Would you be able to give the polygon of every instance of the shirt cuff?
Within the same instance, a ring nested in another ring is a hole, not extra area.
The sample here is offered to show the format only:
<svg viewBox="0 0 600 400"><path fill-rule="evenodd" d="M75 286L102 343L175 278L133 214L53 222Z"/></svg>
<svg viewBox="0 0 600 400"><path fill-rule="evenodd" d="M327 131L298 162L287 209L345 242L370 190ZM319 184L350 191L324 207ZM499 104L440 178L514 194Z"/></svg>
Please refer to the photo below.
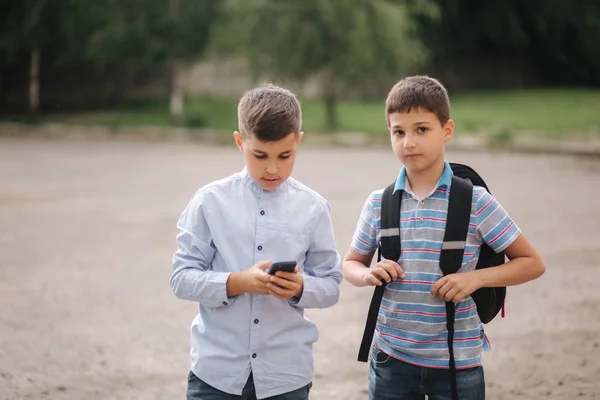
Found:
<svg viewBox="0 0 600 400"><path fill-rule="evenodd" d="M232 304L238 296L227 297L227 282L232 272L227 272L225 273L220 273L216 274L213 278L213 282L215 285L215 291L212 303L213 303L213 307L228 306Z"/></svg>
<svg viewBox="0 0 600 400"><path fill-rule="evenodd" d="M300 297L293 297L288 300L290 305L301 308L309 308L311 304L311 297L315 297L315 287L313 286L316 282L315 281L316 278L311 276L303 275L303 288L302 293Z"/></svg>

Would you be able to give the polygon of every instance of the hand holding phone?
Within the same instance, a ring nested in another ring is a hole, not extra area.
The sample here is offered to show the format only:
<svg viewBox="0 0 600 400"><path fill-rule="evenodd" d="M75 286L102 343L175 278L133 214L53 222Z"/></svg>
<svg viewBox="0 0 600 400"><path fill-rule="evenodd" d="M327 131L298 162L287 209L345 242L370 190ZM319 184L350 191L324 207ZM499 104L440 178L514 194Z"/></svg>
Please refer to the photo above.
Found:
<svg viewBox="0 0 600 400"><path fill-rule="evenodd" d="M270 281L267 285L271 295L279 299L286 300L293 297L300 298L303 291L303 280L302 276L299 272L296 261L289 261L285 262L275 262L266 272L272 275Z"/></svg>
<svg viewBox="0 0 600 400"><path fill-rule="evenodd" d="M271 265L267 270L266 272L269 274L274 275L279 271L287 272L289 273L293 273L295 268L297 264L295 261L287 261L283 262L276 262Z"/></svg>

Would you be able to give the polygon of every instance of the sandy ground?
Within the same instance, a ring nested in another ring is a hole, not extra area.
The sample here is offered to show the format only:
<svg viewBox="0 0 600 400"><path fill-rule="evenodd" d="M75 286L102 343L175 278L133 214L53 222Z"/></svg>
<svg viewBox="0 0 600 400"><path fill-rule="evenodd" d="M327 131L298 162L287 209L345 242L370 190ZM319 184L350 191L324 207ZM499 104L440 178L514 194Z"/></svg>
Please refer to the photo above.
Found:
<svg viewBox="0 0 600 400"><path fill-rule="evenodd" d="M241 169L242 158L234 148L212 148L194 144L103 141L0 139L0 399L87 399L184 399L189 348L188 331L197 306L174 298L168 286L177 217L198 186ZM494 320L486 329L494 350L484 356L489 399L600 399L600 218L599 205L600 160L551 156L450 153L448 159L473 165L486 179L492 191L537 246L547 263L547 272L539 281L509 289L507 318ZM399 167L390 150L311 149L303 147L294 175L327 197L331 203L339 252L345 253L363 202L369 192L392 181ZM355 361L371 291L343 284L339 305L327 310L312 310L307 313L319 326L322 334L315 348L316 374L311 399L366 399L367 366Z"/></svg>

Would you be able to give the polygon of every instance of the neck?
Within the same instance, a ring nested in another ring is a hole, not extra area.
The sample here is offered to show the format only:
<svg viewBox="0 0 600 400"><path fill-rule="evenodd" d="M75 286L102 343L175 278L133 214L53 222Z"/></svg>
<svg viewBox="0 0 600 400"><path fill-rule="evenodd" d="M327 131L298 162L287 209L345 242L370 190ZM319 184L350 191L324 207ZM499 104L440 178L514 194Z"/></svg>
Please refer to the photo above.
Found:
<svg viewBox="0 0 600 400"><path fill-rule="evenodd" d="M422 198L431 192L443 174L444 168L444 158L440 162L435 163L432 167L422 171L412 171L408 169L406 171L408 181L411 189L414 194Z"/></svg>

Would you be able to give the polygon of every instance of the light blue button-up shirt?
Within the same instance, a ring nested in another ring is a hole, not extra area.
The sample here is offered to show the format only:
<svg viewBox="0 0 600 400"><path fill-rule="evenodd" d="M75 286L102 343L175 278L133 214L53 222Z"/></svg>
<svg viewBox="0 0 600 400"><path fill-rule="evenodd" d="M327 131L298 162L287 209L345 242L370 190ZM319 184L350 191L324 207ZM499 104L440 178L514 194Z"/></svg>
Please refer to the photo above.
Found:
<svg viewBox="0 0 600 400"><path fill-rule="evenodd" d="M191 329L191 371L210 385L224 392L240 395L252 370L257 398L266 398L298 389L311 382L313 375L312 345L318 338L318 329L304 314L304 308L323 308L333 306L338 300L340 283L342 278L340 257L335 248L329 205L323 197L290 177L274 191L265 191L244 171L203 187L196 193L180 217L178 223L177 249L174 259L170 285L177 297L199 303L199 313L193 321ZM282 261L296 261L303 276L304 288L300 301L280 300L272 296L244 294L228 299L226 292L226 283L231 272L242 271L263 260Z"/></svg>

